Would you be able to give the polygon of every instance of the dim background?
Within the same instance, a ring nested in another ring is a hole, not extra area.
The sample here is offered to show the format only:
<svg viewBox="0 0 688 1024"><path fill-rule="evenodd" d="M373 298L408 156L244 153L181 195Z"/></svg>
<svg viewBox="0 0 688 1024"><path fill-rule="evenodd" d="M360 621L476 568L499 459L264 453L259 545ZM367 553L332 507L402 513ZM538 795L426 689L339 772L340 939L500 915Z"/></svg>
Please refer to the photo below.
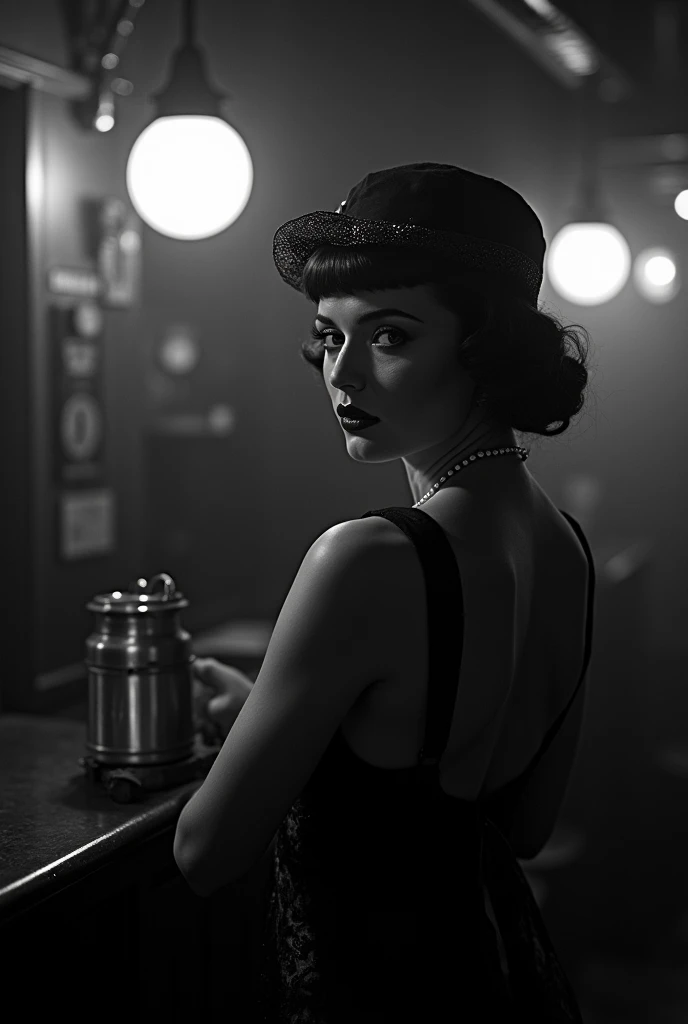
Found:
<svg viewBox="0 0 688 1024"><path fill-rule="evenodd" d="M50 267L92 268L93 252L83 212L88 202L113 195L128 204L124 169L132 145L153 114L150 96L165 84L180 31L180 4L149 0L139 13L118 70L135 88L118 102L116 125L107 135L80 126L67 100L43 90L0 88L1 234L0 317L5 609L5 659L0 691L1 710L67 715L85 701L84 641L92 626L85 605L91 597L165 570L191 602L182 622L199 641L230 635L259 644L273 624L307 547L329 526L383 506L411 504L401 463L364 466L350 460L326 394L298 353L313 313L310 303L283 283L272 262L272 238L279 224L309 211L335 209L355 182L370 170L424 160L454 163L505 181L523 194L540 216L548 242L569 218L580 170L579 98L471 3L351 0L342 6L311 0L207 0L198 4L198 36L211 82L230 94L227 115L248 146L254 166L253 193L238 220L217 236L192 243L164 237L143 224L138 299L128 308L103 310L104 480L115 494L116 543L106 556L66 560L60 555L54 444ZM567 322L582 323L591 334L591 392L585 409L569 433L533 444L528 467L556 504L580 519L594 550L598 574L594 648L586 728L555 844L530 873L545 919L592 1022L688 1021L688 780L677 766L688 743L688 543L686 290L664 306L644 301L630 280L618 296L599 307L581 308L561 299L545 279L540 302ZM603 135L618 138L688 132L685 71L670 74L657 55L654 3L568 0L559 4L634 83L630 97L602 108ZM647 168L609 164L602 169L603 198L634 253L655 244L671 246L683 267L688 259L688 225L651 191ZM65 68L73 66L67 4L46 0L4 1L0 10L0 45ZM181 323L199 341L199 365L185 377L165 373L156 354L163 339ZM175 417L202 418L220 405L232 426L223 433L171 433L164 427ZM676 50L685 64L688 16L682 8Z"/></svg>

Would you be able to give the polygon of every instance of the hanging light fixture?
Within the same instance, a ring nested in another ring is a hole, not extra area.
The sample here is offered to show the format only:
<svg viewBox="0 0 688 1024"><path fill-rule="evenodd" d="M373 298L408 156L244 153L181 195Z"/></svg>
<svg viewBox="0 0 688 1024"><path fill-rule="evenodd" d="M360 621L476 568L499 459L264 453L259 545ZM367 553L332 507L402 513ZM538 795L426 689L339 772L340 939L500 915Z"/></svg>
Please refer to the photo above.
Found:
<svg viewBox="0 0 688 1024"><path fill-rule="evenodd" d="M656 305L668 303L676 297L681 288L681 284L679 268L680 264L676 254L669 248L662 246L653 246L645 249L639 253L634 262L633 269L633 276L637 291L648 301Z"/></svg>
<svg viewBox="0 0 688 1024"><path fill-rule="evenodd" d="M253 179L253 167L249 151L242 137L227 121L222 112L222 102L228 95L211 88L205 76L203 55L194 43L194 0L183 0L184 39L173 59L173 70L167 85L152 98L156 101L156 112L152 121L141 133L131 149L126 168L127 187L133 205L144 221L159 233L176 239L195 240L210 237L230 226L241 214L251 194Z"/></svg>
<svg viewBox="0 0 688 1024"><path fill-rule="evenodd" d="M600 197L596 120L599 104L596 74L587 77L581 89L582 144L581 149L581 176L580 189L570 222L559 230L550 244L547 259L547 274L554 288L563 297L579 305L587 306L600 305L617 295L627 282L631 267L630 249L623 235L609 220Z"/></svg>

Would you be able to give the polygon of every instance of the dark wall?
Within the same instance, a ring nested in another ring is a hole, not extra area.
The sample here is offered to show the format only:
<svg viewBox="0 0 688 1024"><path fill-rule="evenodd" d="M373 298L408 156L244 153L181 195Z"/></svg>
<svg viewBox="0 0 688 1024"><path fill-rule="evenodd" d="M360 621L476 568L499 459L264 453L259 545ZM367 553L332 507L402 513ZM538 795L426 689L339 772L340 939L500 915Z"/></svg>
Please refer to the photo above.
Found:
<svg viewBox="0 0 688 1024"><path fill-rule="evenodd" d="M30 564L33 536L27 511L31 506L31 462L27 457L32 439L30 411L26 399L31 383L31 363L29 343L29 314L27 298L29 287L26 220L24 214L26 129L29 94L26 88L0 89L0 129L4 143L0 168L0 220L6 240L4 252L11 238L12 258L2 258L0 268L0 385L3 394L0 403L0 435L3 439L0 467L0 487L5 543L0 563L10 599L4 602L5 612L0 638L10 658L9 673L16 671L17 651L23 659L31 647L35 609ZM0 690L0 707L3 707L4 678Z"/></svg>
<svg viewBox="0 0 688 1024"><path fill-rule="evenodd" d="M2 386L5 500L16 527L5 535L6 588L11 611L4 650L2 693L3 707L39 709L64 702L76 687L83 691L83 642L91 626L83 605L94 593L123 584L140 571L143 494L137 457L143 402L139 391L137 309L103 310L103 326L96 345L102 365L102 402L104 437L93 485L111 487L115 495L115 545L109 553L71 561L62 558L59 542L59 501L64 492L74 493L86 480L71 485L58 478L57 370L60 358L52 318L69 316L80 299L50 292L48 272L57 267L92 272L96 261L89 221L91 204L109 196L126 198L117 174L116 141L81 130L64 98L23 86L11 89L3 86L1 110L4 150L2 291L8 293L4 317ZM59 59L59 20L36 18L32 55ZM3 34L3 45L16 40Z"/></svg>
<svg viewBox="0 0 688 1024"><path fill-rule="evenodd" d="M102 403L104 421L103 473L94 485L114 488L115 543L111 553L66 561L60 554L58 538L60 496L76 488L56 480L55 411L56 336L51 332L51 309L71 310L78 299L52 295L47 288L48 272L55 267L94 269L96 260L89 230L89 203L108 196L127 198L117 173L116 140L81 130L64 99L34 90L29 115L28 174L36 183L28 204L31 287L30 298L33 377L31 390L33 486L31 516L34 534L32 555L35 604L33 659L34 684L41 699L51 704L72 670L76 677L83 654L83 640L92 626L84 605L93 594L124 586L140 573L143 502L139 456L142 407L138 308L103 310L103 331L98 343L103 364Z"/></svg>

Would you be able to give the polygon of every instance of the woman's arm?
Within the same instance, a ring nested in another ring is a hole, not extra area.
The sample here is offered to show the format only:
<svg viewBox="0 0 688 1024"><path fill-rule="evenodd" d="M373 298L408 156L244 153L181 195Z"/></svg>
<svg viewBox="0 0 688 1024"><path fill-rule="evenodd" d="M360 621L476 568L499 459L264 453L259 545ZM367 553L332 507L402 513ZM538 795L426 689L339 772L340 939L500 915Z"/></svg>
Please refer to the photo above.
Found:
<svg viewBox="0 0 688 1024"><path fill-rule="evenodd" d="M175 861L197 895L209 895L221 886L242 877L260 858L322 758L335 733L364 689L380 676L380 660L388 648L389 636L359 596L373 592L383 606L390 598L396 583L387 576L388 546L379 544L379 533L369 519L336 524L317 539L306 554L280 612L259 673L203 783L182 809L177 825L174 848Z"/></svg>

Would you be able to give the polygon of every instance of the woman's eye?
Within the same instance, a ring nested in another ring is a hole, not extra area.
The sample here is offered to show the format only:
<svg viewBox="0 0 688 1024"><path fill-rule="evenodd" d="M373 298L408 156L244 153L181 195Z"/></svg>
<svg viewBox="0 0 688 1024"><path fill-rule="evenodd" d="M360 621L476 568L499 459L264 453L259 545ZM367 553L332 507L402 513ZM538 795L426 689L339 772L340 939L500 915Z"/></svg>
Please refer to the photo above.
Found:
<svg viewBox="0 0 688 1024"><path fill-rule="evenodd" d="M394 347L402 343L405 339L401 331L394 328L381 328L379 332L376 333L375 338L376 339L383 335L394 335L399 339L383 346L384 347Z"/></svg>
<svg viewBox="0 0 688 1024"><path fill-rule="evenodd" d="M390 342L384 343L379 347L386 348L397 347L405 342L406 337L402 331L396 328L388 327L382 327L377 330L373 336L374 341L383 335L396 336L398 340ZM341 334L333 329L327 329L319 330L312 326L311 335L315 340L323 340L329 337L337 337L341 338ZM334 344L324 346L325 351L334 351L338 346Z"/></svg>

